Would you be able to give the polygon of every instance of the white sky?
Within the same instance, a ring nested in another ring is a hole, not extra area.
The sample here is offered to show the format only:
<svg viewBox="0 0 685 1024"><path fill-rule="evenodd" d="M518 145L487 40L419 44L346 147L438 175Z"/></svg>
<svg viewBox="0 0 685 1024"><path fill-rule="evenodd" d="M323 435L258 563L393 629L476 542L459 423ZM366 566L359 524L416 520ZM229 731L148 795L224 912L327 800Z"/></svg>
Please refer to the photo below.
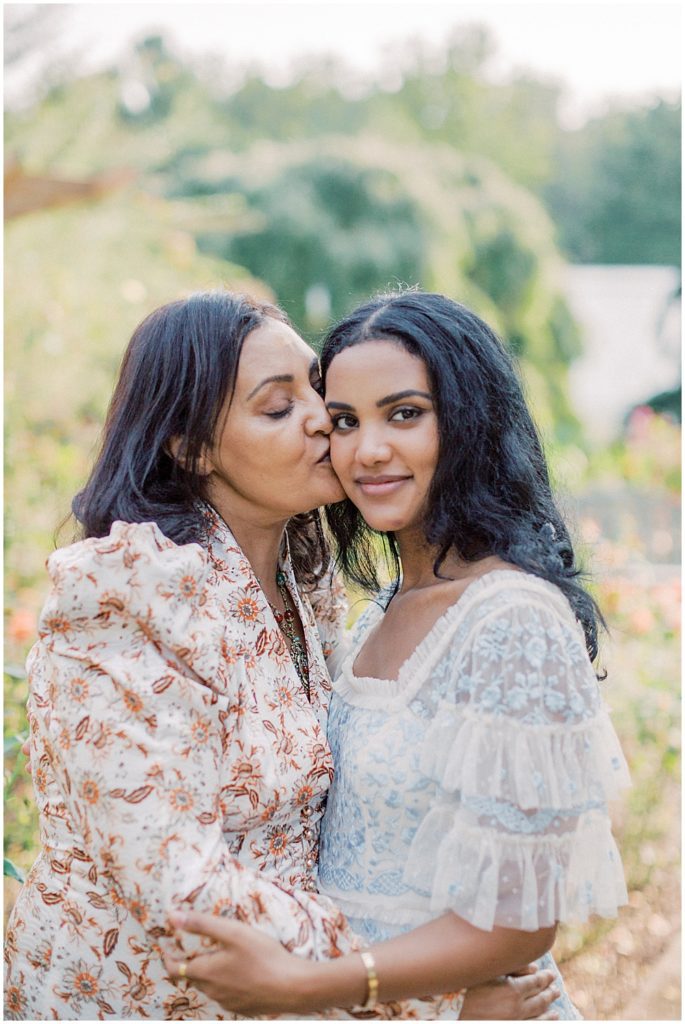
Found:
<svg viewBox="0 0 685 1024"><path fill-rule="evenodd" d="M63 39L52 40L51 55L61 48L86 54L87 67L96 68L114 61L134 38L162 29L177 53L191 55L214 54L229 68L259 61L273 81L283 80L297 55L328 52L338 55L351 67L371 77L392 65L392 55L402 40L417 36L433 46L442 44L453 28L476 23L488 25L495 37L498 54L489 71L498 79L523 68L562 80L569 89L562 112L569 127L581 122L588 114L600 111L608 97L640 98L658 93L674 97L680 88L682 55L682 8L680 3L621 3L608 0L592 3L540 2L428 3L375 0L344 4L320 0L304 3L276 0L269 3L229 1L211 4L126 3L112 4L88 3L66 5L70 16ZM8 97L13 93L10 76L5 80Z"/></svg>

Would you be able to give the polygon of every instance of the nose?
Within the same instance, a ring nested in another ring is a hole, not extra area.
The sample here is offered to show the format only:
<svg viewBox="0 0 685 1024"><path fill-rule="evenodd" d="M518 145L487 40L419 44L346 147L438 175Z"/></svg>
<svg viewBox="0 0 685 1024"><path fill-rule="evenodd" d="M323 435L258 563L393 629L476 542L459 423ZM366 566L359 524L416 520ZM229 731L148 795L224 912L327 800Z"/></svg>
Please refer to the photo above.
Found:
<svg viewBox="0 0 685 1024"><path fill-rule="evenodd" d="M370 466L390 461L392 455L391 447L384 439L382 434L376 429L372 427L365 428L357 427L357 443L355 455L357 460L361 465Z"/></svg>
<svg viewBox="0 0 685 1024"><path fill-rule="evenodd" d="M327 436L332 432L332 423L324 402L322 396L312 388L305 421L305 430L308 435L313 436L317 434L323 434Z"/></svg>

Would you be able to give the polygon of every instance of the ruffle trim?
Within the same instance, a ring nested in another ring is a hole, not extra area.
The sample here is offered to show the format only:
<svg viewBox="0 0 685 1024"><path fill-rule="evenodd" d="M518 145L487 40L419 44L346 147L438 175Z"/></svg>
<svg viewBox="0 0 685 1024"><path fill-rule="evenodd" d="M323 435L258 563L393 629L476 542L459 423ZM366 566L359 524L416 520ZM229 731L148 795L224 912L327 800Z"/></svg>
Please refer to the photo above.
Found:
<svg viewBox="0 0 685 1024"><path fill-rule="evenodd" d="M431 667L453 637L453 621L457 615L461 616L466 606L466 597L470 595L474 583L467 590L463 597L445 611L401 666L395 680L354 675L353 665L370 629L376 624L384 611L379 607L377 615L369 619L368 626L341 664L340 673L334 685L336 692L354 706L369 708L383 707L387 709L405 704L412 699L425 683Z"/></svg>
<svg viewBox="0 0 685 1024"><path fill-rule="evenodd" d="M570 809L592 801L613 799L630 784L628 767L606 707L602 707L593 718L579 723L525 724L511 717L482 714L464 705L460 707L440 708L425 738L420 763L423 773L438 782L447 793L459 791L461 798L488 798L506 801L524 810L551 808Z"/></svg>
<svg viewBox="0 0 685 1024"><path fill-rule="evenodd" d="M427 815L412 842L404 873L405 882L428 896L431 912L436 915L451 909L475 926L490 931L495 925L530 931L553 925L557 921L585 922L593 914L615 918L619 907L628 900L619 853L612 835L608 817L603 812L591 811L581 816L574 831L565 834L530 837L510 836L488 829L466 824L448 808L438 807Z"/></svg>
<svg viewBox="0 0 685 1024"><path fill-rule="evenodd" d="M432 668L454 637L457 626L479 601L487 600L504 589L512 592L512 608L537 605L578 631L579 627L566 600L557 587L533 575L509 569L496 569L482 575L469 584L460 598L447 608L401 666L396 680L354 675L354 662L370 631L384 614L384 608L376 605L355 640L347 657L341 662L339 675L334 684L335 691L351 705L368 709L400 707L411 701L424 684ZM469 631L476 630L481 620L471 623ZM500 609L491 609L495 613Z"/></svg>

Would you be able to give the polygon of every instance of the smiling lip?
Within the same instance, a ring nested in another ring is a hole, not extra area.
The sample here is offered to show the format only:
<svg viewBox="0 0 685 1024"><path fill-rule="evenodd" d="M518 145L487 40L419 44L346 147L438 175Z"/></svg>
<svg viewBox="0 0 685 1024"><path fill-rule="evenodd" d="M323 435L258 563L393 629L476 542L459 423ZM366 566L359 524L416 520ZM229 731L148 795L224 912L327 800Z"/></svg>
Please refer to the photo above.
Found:
<svg viewBox="0 0 685 1024"><path fill-rule="evenodd" d="M326 449L326 450L316 462L316 465L326 464L330 464L330 449Z"/></svg>
<svg viewBox="0 0 685 1024"><path fill-rule="evenodd" d="M389 475L374 477L366 476L355 479L356 484L365 495L370 496L384 496L395 491L411 478L409 476Z"/></svg>

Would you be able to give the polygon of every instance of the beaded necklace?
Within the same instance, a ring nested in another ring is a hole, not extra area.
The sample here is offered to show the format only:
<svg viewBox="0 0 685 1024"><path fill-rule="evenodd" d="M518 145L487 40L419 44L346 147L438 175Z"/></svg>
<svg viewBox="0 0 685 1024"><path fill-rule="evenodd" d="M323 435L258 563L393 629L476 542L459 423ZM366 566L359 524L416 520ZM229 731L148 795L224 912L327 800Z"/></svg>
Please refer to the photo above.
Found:
<svg viewBox="0 0 685 1024"><path fill-rule="evenodd" d="M290 643L290 652L293 663L301 682L308 701L310 701L310 684L308 660L306 646L295 627L295 613L292 599L287 587L285 574L279 569L276 574L276 584L284 604L284 612L280 612L269 602L271 608L279 628Z"/></svg>

